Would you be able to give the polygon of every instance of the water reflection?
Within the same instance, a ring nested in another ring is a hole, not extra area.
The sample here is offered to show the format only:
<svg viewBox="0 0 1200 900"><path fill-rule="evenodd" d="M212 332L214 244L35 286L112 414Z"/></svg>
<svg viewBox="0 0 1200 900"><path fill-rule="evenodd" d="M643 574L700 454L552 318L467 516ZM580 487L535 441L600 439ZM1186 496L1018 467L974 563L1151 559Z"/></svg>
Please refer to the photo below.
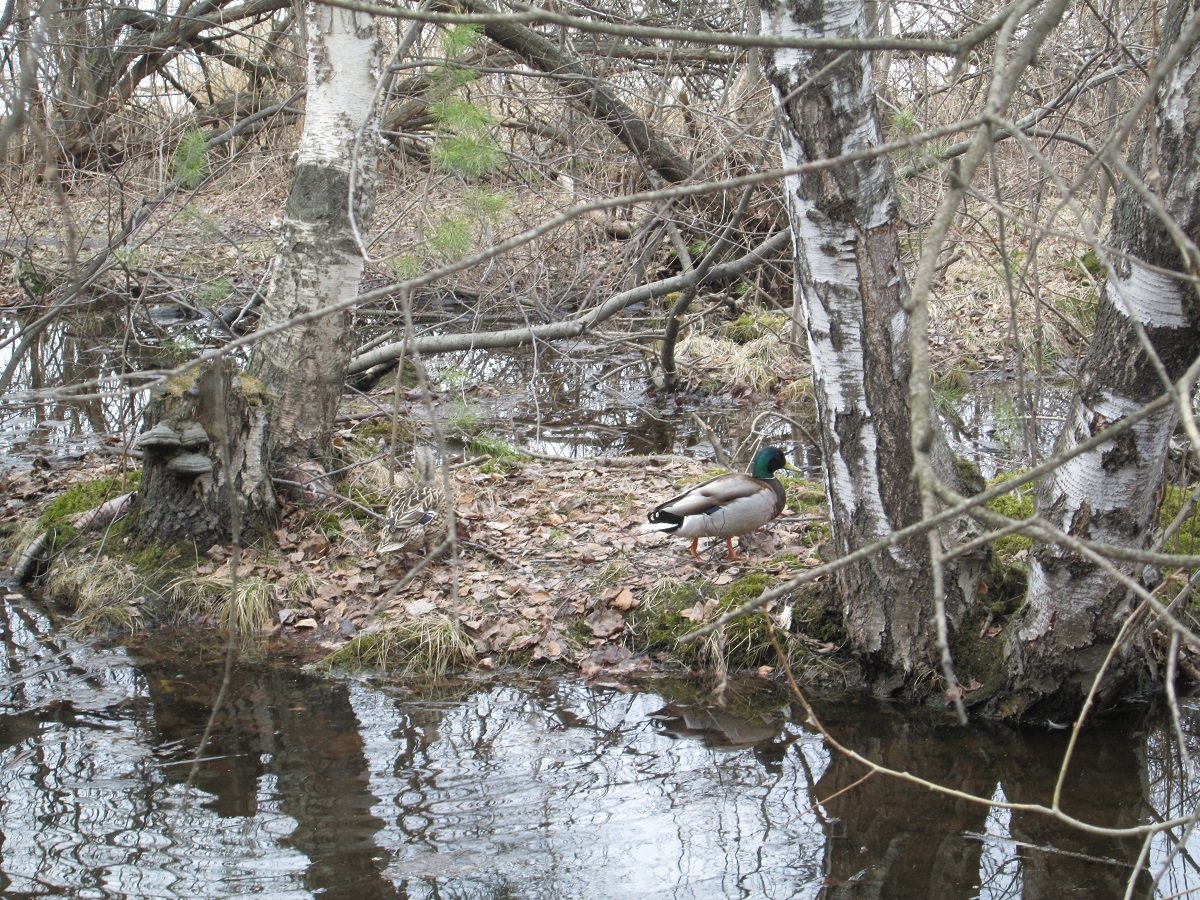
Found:
<svg viewBox="0 0 1200 900"><path fill-rule="evenodd" d="M9 378L6 401L0 412L0 465L13 465L17 458L38 455L65 456L84 452L106 436L130 434L139 405L121 392L118 376L126 369L121 349L105 346L110 342L62 325L50 325L21 353L21 325L14 320L0 317L0 376ZM52 393L61 387L78 384L94 384L86 396L67 400ZM38 392L49 392L46 399L32 399Z"/></svg>
<svg viewBox="0 0 1200 900"><path fill-rule="evenodd" d="M729 450L750 439L736 463L746 464L756 441L781 445L810 478L820 478L821 454L811 439L815 431L805 411L764 409L745 400L716 403L712 397L652 391L647 360L640 353L616 354L611 346L578 342L560 346L471 351L437 356L426 361L444 396L438 413L449 421L467 411L482 418L486 429L532 451L576 458L663 453L712 454L708 443L714 433ZM134 431L145 397L123 395L118 376L132 370L167 368L199 347L212 345L222 335L209 318L165 317L162 310L148 310L129 318L96 316L85 331L57 324L43 331L24 354L15 355L21 328L14 319L0 318L0 372L10 367L15 390L37 392L90 382L102 386L87 399L52 399L8 404L0 413L0 466L39 454L60 455L79 453L107 439L126 440ZM956 452L977 462L988 476L1025 458L1025 431L1009 385L982 385L963 395L939 394L939 409ZM1041 453L1050 450L1066 393L1045 388L1038 393L1033 435Z"/></svg>
<svg viewBox="0 0 1200 900"><path fill-rule="evenodd" d="M1024 404L1017 399L1015 382L1003 381L979 384L960 394L935 393L936 406L946 435L956 455L976 463L986 479L1028 464L1032 458L1045 458L1051 454L1071 399L1070 387L1043 383Z"/></svg>
<svg viewBox="0 0 1200 900"><path fill-rule="evenodd" d="M863 767L836 754L816 787L819 795L830 798L822 805L836 824L830 834L830 897L977 896L962 891L977 884L979 896L992 898L1121 896L1134 870L1142 842L1136 839L1112 840L1067 829L1044 816L986 808L953 796L933 795L904 781L867 775ZM1067 741L1064 732L1022 731L979 723L962 730L943 718L841 702L827 711L824 724L855 750L884 765L925 778L955 790L1000 801L1050 804ZM1076 753L1081 764L1070 770L1063 795L1063 811L1100 826L1126 826L1146 822L1134 734L1108 727L1085 732Z"/></svg>
<svg viewBox="0 0 1200 900"><path fill-rule="evenodd" d="M794 460L816 478L820 454L788 420L736 402L702 408L702 418L695 415L702 398L649 393L649 373L641 355L614 356L611 347L578 343L552 350L544 346L445 354L426 361L447 401L439 413L450 419L467 409L484 419L486 429L532 451L574 457L685 452L709 440L708 428L730 447L754 434L764 441L797 448ZM126 372L168 368L224 337L211 317L168 316L170 308L138 309L126 318L115 314L80 319L80 323L50 325L24 347L20 322L0 316L0 373L8 372L12 390L32 397L23 403L9 402L0 413L0 465L14 465L35 455L72 455L110 439L121 441L134 434L145 396L123 394L119 377ZM89 385L86 398L76 397L75 385ZM51 399L31 399L43 392L57 392Z"/></svg>
<svg viewBox="0 0 1200 900"><path fill-rule="evenodd" d="M812 439L811 410L766 408L745 398L718 400L706 394L656 392L650 388L650 364L642 352L622 352L619 346L580 341L500 350L491 349L438 355L426 361L443 397L438 414L448 421L468 412L483 418L485 430L533 451L575 458L663 453L710 454L713 433L730 451L747 442L736 462L743 465L761 443L783 445L809 478L820 478L821 456ZM77 385L98 385L83 397L41 399L7 403L0 413L0 465L14 465L35 455L72 455L107 440L124 441L134 434L145 396L123 394L120 377L128 372L167 368L228 336L218 319L179 308L136 306L123 312L96 313L44 329L24 348L21 323L10 317L0 317L0 379L10 377L12 391L35 395ZM1067 391L1043 385L1028 400L1034 412L1027 426L1012 383L977 385L967 393L938 392L937 405L956 453L978 463L986 476L1024 464L1030 441L1043 454L1051 450L1067 399ZM445 327L445 322L431 318L421 321L429 328Z"/></svg>
<svg viewBox="0 0 1200 900"><path fill-rule="evenodd" d="M195 780L189 785L190 762L221 680L219 655L158 638L135 656L72 641L30 602L9 593L0 616L8 691L0 705L0 895L360 897L1019 897L1120 896L1136 865L1141 842L1084 835L1041 817L980 806L864 772L796 720L778 694L716 708L683 686L627 690L559 679L379 685L311 677L291 667L239 666ZM1062 732L1022 732L979 724L962 730L945 716L843 698L822 704L821 715L841 740L879 761L994 800L1048 802L1067 739ZM1195 810L1196 767L1181 755L1165 722L1153 717L1138 727L1122 724L1086 732L1063 797L1067 812L1101 824L1139 824ZM1137 894L1164 896L1200 888L1195 839L1173 856L1165 835L1150 848L1149 869L1167 872L1153 891L1143 875ZM1200 722L1200 709L1185 709L1188 741Z"/></svg>
<svg viewBox="0 0 1200 900"><path fill-rule="evenodd" d="M398 798L378 839L392 860L388 870L408 895L419 896L447 877L477 890L511 888L522 897L781 896L802 885L814 890L821 882L818 822L805 808L803 765L793 765L767 785L751 751L718 753L696 740L680 741L662 732L653 721L664 700L657 695L588 689L573 683L551 683L521 687L493 687L453 704L398 703L385 693L361 691L354 696L362 720L389 723L391 734L420 735L397 746L381 745L372 774L373 793ZM825 752L817 740L797 734L798 760L810 756L820 766Z"/></svg>
<svg viewBox="0 0 1200 900"><path fill-rule="evenodd" d="M650 391L650 368L643 355L614 355L611 347L582 344L570 347L475 351L443 355L429 361L430 369L461 405L477 410L490 425L510 432L518 444L538 452L575 458L602 455L640 455L685 452L710 440L709 429L730 446L753 435L765 442L797 449L794 460L816 478L820 453L786 415L778 416L749 403L713 404L711 399Z"/></svg>

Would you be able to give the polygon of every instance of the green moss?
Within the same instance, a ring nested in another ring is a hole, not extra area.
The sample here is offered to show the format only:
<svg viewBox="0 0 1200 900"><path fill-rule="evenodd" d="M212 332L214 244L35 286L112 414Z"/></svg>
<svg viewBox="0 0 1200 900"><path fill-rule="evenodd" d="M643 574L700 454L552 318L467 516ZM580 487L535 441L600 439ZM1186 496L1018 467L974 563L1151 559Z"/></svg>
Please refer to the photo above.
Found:
<svg viewBox="0 0 1200 900"><path fill-rule="evenodd" d="M1023 534L1015 533L993 540L990 546L991 554L987 564L987 570L979 587L981 600L993 616L1009 615L1018 610L1023 602L1026 592L1028 568L1027 555L1032 546L1032 539ZM1035 511L1034 485L1026 483L988 502L987 508L1014 520L1022 520L1031 517ZM989 487L1014 479L1023 474L1025 469L1003 474L989 482Z"/></svg>
<svg viewBox="0 0 1200 900"><path fill-rule="evenodd" d="M788 318L780 314L760 310L744 313L721 329L722 336L737 344L744 345L765 336L782 334L787 330L789 323Z"/></svg>
<svg viewBox="0 0 1200 900"><path fill-rule="evenodd" d="M342 535L343 531L341 518L333 512L314 510L307 518L313 528L326 538L332 540ZM346 512L352 517L365 524L372 524L376 521L364 512L354 507L350 507ZM379 506L383 506L381 501Z"/></svg>
<svg viewBox="0 0 1200 900"><path fill-rule="evenodd" d="M982 487L984 483L982 478L982 474L978 464L970 460L960 457L955 457L954 462L957 471L964 480L973 482L978 481Z"/></svg>
<svg viewBox="0 0 1200 900"><path fill-rule="evenodd" d="M1034 514L1035 508L1034 488L1032 484L1026 483L1005 494L998 496L987 503L987 508L1011 519L1020 520L1029 518ZM992 550L1001 563L1019 565L1023 568L1024 564L1016 560L1017 555L1032 548L1032 540L1023 534L1012 534L992 541ZM1019 470L1014 472L1001 474L988 483L989 487L1015 478L1023 474L1025 470Z"/></svg>
<svg viewBox="0 0 1200 900"><path fill-rule="evenodd" d="M635 648L644 652L665 651L673 654L679 649L677 645L679 638L696 627L692 620L684 618L681 614L703 600L703 595L695 585L678 579L667 578L655 584L643 594L641 605L627 617Z"/></svg>
<svg viewBox="0 0 1200 900"><path fill-rule="evenodd" d="M387 443L391 441L393 429L391 418L379 418L365 421L354 431L354 439L365 446L374 444L380 441ZM397 443L402 446L411 446L417 434L410 419L402 418L398 423L396 430ZM377 451L372 447L370 453L363 454L367 456L372 455Z"/></svg>
<svg viewBox="0 0 1200 900"><path fill-rule="evenodd" d="M1191 555L1200 554L1200 504L1198 504L1189 517L1183 522L1178 530L1164 545L1164 552L1174 554L1186 554ZM1165 486L1160 513L1160 526L1165 529L1179 512L1195 487L1182 488L1177 486Z"/></svg>
<svg viewBox="0 0 1200 900"><path fill-rule="evenodd" d="M402 388L409 389L418 387L420 380L417 369L412 360L406 358L395 368L379 380L380 389L394 389L397 377ZM400 432L404 433L410 426L402 417L400 425ZM390 426L390 418L384 420Z"/></svg>
<svg viewBox="0 0 1200 900"><path fill-rule="evenodd" d="M633 648L642 652L668 654L688 666L728 671L748 670L771 661L774 655L770 642L768 625L761 615L755 613L735 620L707 638L680 643L680 639L709 621L738 608L748 601L757 597L774 583L774 579L760 572L751 572L724 586L717 586L708 581L693 584L676 579L666 579L649 589L643 597L641 606L628 616Z"/></svg>
<svg viewBox="0 0 1200 900"><path fill-rule="evenodd" d="M783 476L777 473L777 477L784 486L787 497L787 509L791 512L798 515L815 515L826 516L828 512L827 498L823 484L813 480Z"/></svg>
<svg viewBox="0 0 1200 900"><path fill-rule="evenodd" d="M264 382L260 379L252 375L244 373L239 373L238 377L242 398L247 402L261 404L269 401L271 393Z"/></svg>
<svg viewBox="0 0 1200 900"><path fill-rule="evenodd" d="M166 397L176 398L185 396L190 391L194 389L201 373L200 368L196 367L170 378L162 385L161 392Z"/></svg>
<svg viewBox="0 0 1200 900"><path fill-rule="evenodd" d="M576 617L571 620L568 630L568 640L578 647L587 647L594 636L585 619L580 617Z"/></svg>
<svg viewBox="0 0 1200 900"><path fill-rule="evenodd" d="M516 448L500 439L484 435L476 435L467 443L468 451L477 456L485 456L490 458L479 469L483 472L503 473L516 466L528 458Z"/></svg>
<svg viewBox="0 0 1200 900"><path fill-rule="evenodd" d="M1085 272L1097 280L1102 280L1106 277L1107 273L1106 267L1095 252L1095 251L1089 248L1075 260L1075 264L1081 272Z"/></svg>
<svg viewBox="0 0 1200 900"><path fill-rule="evenodd" d="M107 476L73 485L49 503L38 519L37 532L52 531L54 535L53 547L61 547L78 533L71 522L78 515L96 508L105 502L137 488L140 483L141 472L139 470L116 476Z"/></svg>
<svg viewBox="0 0 1200 900"><path fill-rule="evenodd" d="M970 616L960 623L957 629L950 637L956 677L961 684L976 682L987 690L1003 685L1007 676L1007 668L1004 657L1005 640L1003 631L991 633L984 627L989 611L981 611L982 615Z"/></svg>
<svg viewBox="0 0 1200 900"><path fill-rule="evenodd" d="M835 604L829 602L827 596L820 585L811 583L802 589L793 599L793 609L792 614L793 630L820 642L834 646L841 646L847 640L842 613Z"/></svg>
<svg viewBox="0 0 1200 900"><path fill-rule="evenodd" d="M167 573L173 573L186 566L190 567L199 564L200 557L194 542L180 541L173 543L154 543L122 551L121 558L130 564L139 578L150 581L161 578Z"/></svg>
<svg viewBox="0 0 1200 900"><path fill-rule="evenodd" d="M773 584L773 579L761 572L751 572L737 579L725 588L721 597L723 605L734 607L739 606L743 603L760 595Z"/></svg>

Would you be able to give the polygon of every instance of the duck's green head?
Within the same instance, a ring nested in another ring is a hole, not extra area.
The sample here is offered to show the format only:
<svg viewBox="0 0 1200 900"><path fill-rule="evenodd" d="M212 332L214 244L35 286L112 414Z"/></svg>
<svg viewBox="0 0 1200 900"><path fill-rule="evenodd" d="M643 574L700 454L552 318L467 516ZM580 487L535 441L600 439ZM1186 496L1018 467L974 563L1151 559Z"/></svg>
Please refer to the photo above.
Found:
<svg viewBox="0 0 1200 900"><path fill-rule="evenodd" d="M771 446L760 449L753 458L751 469L752 477L763 479L769 479L774 477L774 472L779 469L784 468L795 471L800 471L797 467L787 462L782 450L777 447Z"/></svg>

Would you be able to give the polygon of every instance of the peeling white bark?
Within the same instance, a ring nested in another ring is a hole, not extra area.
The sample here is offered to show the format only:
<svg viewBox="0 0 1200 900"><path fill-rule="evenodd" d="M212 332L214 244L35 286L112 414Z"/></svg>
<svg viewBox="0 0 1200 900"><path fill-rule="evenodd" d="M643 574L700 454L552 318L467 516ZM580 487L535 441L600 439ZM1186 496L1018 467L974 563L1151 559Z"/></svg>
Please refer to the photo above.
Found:
<svg viewBox="0 0 1200 900"><path fill-rule="evenodd" d="M272 436L277 456L323 458L327 453L350 355L354 314L344 303L357 295L364 263L351 231L351 201L360 226L368 217L376 179L378 120L374 102L383 51L374 18L365 12L310 3L307 7L309 68L306 112L296 175L288 201L282 238L262 314L266 327L287 322L299 315L327 308L339 311L267 337L256 348L250 371L260 376L277 397Z"/></svg>
<svg viewBox="0 0 1200 900"><path fill-rule="evenodd" d="M1169 407L1141 420L1128 431L1136 448L1136 454L1124 465L1114 466L1105 459L1111 460L1112 448L1105 446L1080 454L1062 464L1052 475L1055 494L1065 500L1061 512L1051 518L1052 524L1069 531L1074 517L1085 503L1093 513L1132 509L1140 510L1149 506L1157 487L1156 478L1150 478L1161 466L1175 418L1174 410ZM1116 422L1139 410L1143 404L1130 399L1106 395L1091 405L1076 402L1068 425L1079 441L1091 438L1090 422ZM1098 537L1104 533L1102 529L1092 533Z"/></svg>
<svg viewBox="0 0 1200 900"><path fill-rule="evenodd" d="M788 38L807 39L824 37L839 38L860 38L866 35L865 6L860 0L833 0L824 4L822 20L810 24L799 22L784 3L764 8L762 30L764 34ZM788 92L799 86L806 68L806 61L813 55L813 51L793 48L779 48L774 51L775 68L780 72L792 72ZM870 54L862 54L860 60L864 73L864 89L850 99L850 95L842 95L842 111L861 113L864 100L871 100L870 85L874 82ZM857 132L860 126L849 129Z"/></svg>
<svg viewBox="0 0 1200 900"><path fill-rule="evenodd" d="M766 55L764 69L780 107L780 147L784 167L795 172L784 180L797 264L795 307L804 324L813 371L834 545L840 555L889 535L921 517L912 471L908 395L909 376L907 290L900 261L893 175L887 158L846 160L819 172L798 171L815 160L838 160L878 145L881 141L868 53L781 49ZM839 573L835 584L854 651L880 668L879 688L885 692L902 688L908 675L927 663L932 637L932 590L926 543L898 544ZM798 37L863 37L866 16L860 0L836 0L805 8L781 0L763 0L763 33ZM804 26L792 17L804 15L813 21Z"/></svg>
<svg viewBox="0 0 1200 900"><path fill-rule="evenodd" d="M1142 544L1153 528L1160 471L1175 420L1174 408L1169 407L1140 421L1128 431L1132 443L1121 454L1129 459L1123 464L1113 464L1113 447L1103 447L1083 453L1064 463L1041 489L1042 514L1051 524L1069 534L1077 534L1097 542L1117 545ZM1062 564L1070 556L1034 556L1030 563L1028 587L1028 613L1017 635L1023 641L1032 641L1055 626L1080 636L1070 641L1081 647L1093 636L1093 621L1100 613L1098 600L1105 595L1111 578L1100 568ZM1091 406L1076 401L1068 426L1079 441L1091 436L1088 422L1114 422L1138 410L1142 403L1109 395Z"/></svg>
<svg viewBox="0 0 1200 900"><path fill-rule="evenodd" d="M798 293L805 320L816 390L823 396L823 406L831 420L850 412L862 417L855 446L845 446L835 429L827 428L827 437L835 451L827 462L826 474L831 501L842 507L842 522L858 516L868 538L882 537L894 530L884 502L877 463L878 438L867 398L865 353L862 332L863 303L859 288L859 234L863 227L876 228L892 222L896 202L886 166L859 166L860 199L873 198L864 208L863 219L852 225L829 219L798 175L785 178L786 196L796 255L807 267L807 277L799 280ZM831 110L841 122L851 122L838 146L841 154L872 146L880 141L873 101L869 54L862 54L862 80L830 77ZM854 0L827 2L821 27L803 27L781 3L765 11L763 32L782 36L809 37L825 35L841 37L862 36L865 26L863 4ZM775 70L787 75L788 90L775 84L777 99L783 100L803 82L812 52L783 48L774 52ZM781 140L781 155L785 168L794 168L811 161L801 140ZM893 346L900 349L906 340L908 316L898 309L888 324Z"/></svg>
<svg viewBox="0 0 1200 900"><path fill-rule="evenodd" d="M1166 271L1190 269L1170 232L1136 190L1125 186L1117 194L1111 243L1124 252L1106 281L1092 345L1082 371L1082 383L1058 446L1064 450L1130 415L1161 394L1165 387L1142 342L1148 339L1168 380L1178 379L1198 355L1196 305L1184 278ZM1069 708L1077 704L1089 688L1133 605L1129 590L1093 561L1059 544L1036 545L1031 553L1027 602L1007 648L1017 673L1017 712L1040 701ZM1038 486L1038 514L1070 536L1137 550L1148 546L1157 528L1159 488L1169 439L1178 417L1173 405L1145 419L1102 446L1068 460ZM1130 153L1130 168L1137 173L1157 172L1155 192L1183 235L1194 235L1200 224L1197 120L1200 115L1200 47L1192 43L1175 69L1167 72L1153 107L1158 126L1139 135ZM1100 706L1143 678L1142 633L1135 630L1113 656L1098 695ZM1191 28L1196 12L1185 0L1171 0L1164 18L1163 55L1171 55L1184 28ZM1136 580L1143 574L1142 566L1116 561L1114 565Z"/></svg>
<svg viewBox="0 0 1200 900"><path fill-rule="evenodd" d="M355 134L373 118L375 89L379 78L378 36L372 18L367 13L309 2L306 6L308 50L308 94L306 103L304 136L298 152L298 162L328 166L348 172L354 157ZM375 147L365 147L366 151L373 156Z"/></svg>
<svg viewBox="0 0 1200 900"><path fill-rule="evenodd" d="M1128 263L1129 273L1123 276L1111 272L1106 283L1104 295L1120 314L1138 321L1149 327L1183 327L1187 325L1187 319L1184 313L1180 278L1149 267L1135 259Z"/></svg>

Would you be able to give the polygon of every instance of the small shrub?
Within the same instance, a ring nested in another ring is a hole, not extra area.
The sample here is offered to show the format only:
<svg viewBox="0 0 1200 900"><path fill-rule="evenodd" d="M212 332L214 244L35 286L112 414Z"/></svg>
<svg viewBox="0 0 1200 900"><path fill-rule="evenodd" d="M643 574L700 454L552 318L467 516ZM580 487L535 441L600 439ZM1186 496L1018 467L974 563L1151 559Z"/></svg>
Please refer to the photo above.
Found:
<svg viewBox="0 0 1200 900"><path fill-rule="evenodd" d="M201 184L207 175L208 157L204 136L198 130L190 129L182 137L172 158L172 173L184 189L193 190Z"/></svg>

